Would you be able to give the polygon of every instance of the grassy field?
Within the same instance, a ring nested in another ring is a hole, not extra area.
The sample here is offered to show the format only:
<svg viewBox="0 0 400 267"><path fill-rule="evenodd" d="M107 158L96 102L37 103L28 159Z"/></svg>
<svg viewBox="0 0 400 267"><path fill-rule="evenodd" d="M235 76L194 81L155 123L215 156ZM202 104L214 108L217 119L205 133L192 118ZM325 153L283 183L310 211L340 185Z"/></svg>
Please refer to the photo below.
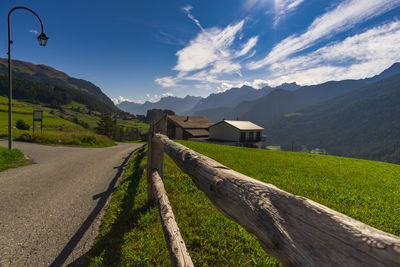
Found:
<svg viewBox="0 0 400 267"><path fill-rule="evenodd" d="M24 160L24 156L22 152L19 150L15 149L11 150L11 151L6 148L2 147L0 147L0 171L3 171L9 168L13 168L25 165L26 161Z"/></svg>
<svg viewBox="0 0 400 267"><path fill-rule="evenodd" d="M13 113L12 122L15 127L17 120L22 120L32 127L28 130L21 130L13 127L13 138L17 140L49 144L55 144L81 146L101 147L115 145L113 141L106 137L94 133L93 130L97 125L100 120L100 113L92 112L90 115L87 106L74 102L68 105L63 106L62 111L44 106L13 100ZM0 96L0 138L8 138L8 98ZM124 120L118 120L117 124L121 126L138 128L142 134L148 131L148 125L135 120L126 121ZM33 136L32 131L33 124L32 119L32 114L34 110L43 110L43 133L40 132L40 123L35 123L35 136ZM72 121L75 117L80 121L88 124L89 129L85 129Z"/></svg>
<svg viewBox="0 0 400 267"><path fill-rule="evenodd" d="M282 189L293 194L306 197L381 230L400 236L400 165L357 159L304 153L262 150L215 145L196 142L181 141L181 143L190 148L212 158L237 171L259 180L273 184Z"/></svg>
<svg viewBox="0 0 400 267"><path fill-rule="evenodd" d="M302 195L377 228L396 235L400 235L400 174L400 166L379 162L328 156L213 145L195 142L179 141L185 145L218 161L238 171L260 180L274 184L280 188L297 195ZM236 224L222 216L202 192L197 189L189 177L181 172L167 155L165 161L165 185L177 222L194 263L198 266L274 266L279 264L276 260L270 257L263 251L255 238ZM170 265L169 258L156 206L147 203L145 168L146 158L136 157L130 162L121 184L116 191L105 215L98 240L88 256L90 265L125 266Z"/></svg>

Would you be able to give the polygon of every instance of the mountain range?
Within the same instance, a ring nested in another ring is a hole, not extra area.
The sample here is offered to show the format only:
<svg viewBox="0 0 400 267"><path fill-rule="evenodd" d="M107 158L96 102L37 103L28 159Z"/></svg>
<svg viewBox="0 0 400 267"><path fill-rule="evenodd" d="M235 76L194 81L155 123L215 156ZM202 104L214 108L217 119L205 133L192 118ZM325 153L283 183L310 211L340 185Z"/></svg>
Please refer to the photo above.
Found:
<svg viewBox="0 0 400 267"><path fill-rule="evenodd" d="M355 90L327 101L296 111L296 113L277 116L265 125L268 143L280 145L289 150L293 141L296 150L300 150L300 145L306 145L309 149L316 148L324 149L330 154L400 163L400 74L396 74L390 77Z"/></svg>
<svg viewBox="0 0 400 267"><path fill-rule="evenodd" d="M164 109L173 110L177 114L183 114L195 106L202 98L189 95L183 98L170 96L161 98L158 102L153 103L153 102L146 101L145 103L141 104L136 103L127 101L122 102L116 106L127 112L138 115L146 115L147 110L154 109Z"/></svg>
<svg viewBox="0 0 400 267"><path fill-rule="evenodd" d="M205 98L198 98L187 96L185 98L169 97L163 98L159 101L154 103L148 102L141 104L130 102L123 102L117 106L123 110L137 114L146 114L147 109L157 108L158 109L169 109L180 115L186 115L203 116L214 122L217 122L223 119L230 119L249 120L264 126L274 117L281 114L290 113L302 108L328 100L346 93L389 77L400 72L400 63L395 63L389 68L378 75L370 78L355 80L332 81L321 84L308 86L300 86L295 83L288 84L286 83L274 88L267 86L258 90L248 86L243 86L239 88L232 88L224 92L216 93L212 94Z"/></svg>

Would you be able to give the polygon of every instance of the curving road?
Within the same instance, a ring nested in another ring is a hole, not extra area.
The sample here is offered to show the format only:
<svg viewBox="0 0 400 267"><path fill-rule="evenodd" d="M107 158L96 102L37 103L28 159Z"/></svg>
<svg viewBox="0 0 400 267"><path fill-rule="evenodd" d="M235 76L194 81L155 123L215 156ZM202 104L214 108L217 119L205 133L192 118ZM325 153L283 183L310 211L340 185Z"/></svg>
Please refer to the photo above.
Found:
<svg viewBox="0 0 400 267"><path fill-rule="evenodd" d="M0 172L0 266L53 266L76 265L82 263L85 254L90 248L96 236L98 227L100 222L99 217L132 151L140 147L140 144L121 144L117 146L106 148L87 148L52 146L15 142L14 147L21 150L32 159L33 164L27 166ZM7 141L0 141L0 145L6 147Z"/></svg>

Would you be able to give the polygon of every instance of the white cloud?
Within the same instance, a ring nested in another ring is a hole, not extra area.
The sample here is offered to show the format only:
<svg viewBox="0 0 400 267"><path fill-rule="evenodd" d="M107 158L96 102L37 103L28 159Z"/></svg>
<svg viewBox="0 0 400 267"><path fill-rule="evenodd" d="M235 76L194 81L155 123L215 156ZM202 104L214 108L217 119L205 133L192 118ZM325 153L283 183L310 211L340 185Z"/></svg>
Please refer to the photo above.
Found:
<svg viewBox="0 0 400 267"><path fill-rule="evenodd" d="M224 74L236 74L241 78L241 62L255 55L255 51L250 52L258 42L258 36L251 37L248 41L241 46L239 52L232 48L238 34L242 31L245 21L243 20L227 26L223 28L214 27L209 29L204 29L198 20L191 14L192 6L188 5L181 8L195 24L199 27L200 31L196 37L190 41L188 45L176 53L177 59L176 66L172 69L178 71L177 76L170 76L155 78L155 82L163 87L173 87L182 86L181 81L196 81L209 84L210 83L218 84L225 81L217 77Z"/></svg>
<svg viewBox="0 0 400 267"><path fill-rule="evenodd" d="M199 20L198 20L191 14L191 10L194 8L190 5L185 5L187 6L182 7L182 9L193 22L203 31L204 31L204 29L200 23Z"/></svg>
<svg viewBox="0 0 400 267"><path fill-rule="evenodd" d="M334 9L315 19L306 32L300 35L293 35L285 39L275 46L269 54L264 58L258 61L251 62L246 66L250 69L254 70L279 61L284 60L289 56L293 54L308 48L324 38L331 37L340 32L347 30L357 24L384 13L392 9L400 4L400 0L381 0L377 1L355 0L346 0Z"/></svg>
<svg viewBox="0 0 400 267"><path fill-rule="evenodd" d="M215 74L226 73L230 73L239 72L241 68L240 64L222 60L220 61L215 62L214 66L210 71L210 73ZM240 73L239 75L241 75Z"/></svg>
<svg viewBox="0 0 400 267"><path fill-rule="evenodd" d="M174 70L181 71L190 71L199 70L211 65L213 63L222 58L228 58L231 54L229 48L232 44L236 35L243 27L244 22L243 20L233 25L228 25L225 29L213 28L206 30L204 30L184 48L176 53L178 57L177 65L174 68Z"/></svg>
<svg viewBox="0 0 400 267"><path fill-rule="evenodd" d="M236 57L240 57L245 55L257 44L258 40L258 36L257 36L250 38L247 43L246 43L242 45L242 49L240 51L236 52Z"/></svg>
<svg viewBox="0 0 400 267"><path fill-rule="evenodd" d="M297 82L301 84L316 84L332 80L355 79L359 79L373 76L387 68L395 62L400 62L400 49L397 47L400 42L400 21L396 21L372 28L362 33L349 37L342 41L328 45L315 51L302 56L295 57L282 62L276 63L271 65L270 70L273 75L272 80L272 84L277 85L286 82Z"/></svg>
<svg viewBox="0 0 400 267"><path fill-rule="evenodd" d="M111 98L111 99L115 105L120 104L120 103L125 101L132 102L133 102L133 101L129 99L122 96L119 96L115 98Z"/></svg>
<svg viewBox="0 0 400 267"><path fill-rule="evenodd" d="M162 97L166 97L173 96L173 93L169 92L165 93L164 93L160 96Z"/></svg>
<svg viewBox="0 0 400 267"><path fill-rule="evenodd" d="M274 2L275 6L275 10L274 27L276 27L279 22L282 18L283 16L295 10L297 6L298 6L305 0L275 0Z"/></svg>
<svg viewBox="0 0 400 267"><path fill-rule="evenodd" d="M176 78L169 76L165 76L167 77L158 78L154 79L156 80L154 81L163 87L175 87L177 85L176 82Z"/></svg>
<svg viewBox="0 0 400 267"><path fill-rule="evenodd" d="M33 34L37 35L40 33L38 31L34 29L30 29L29 32L31 33L35 33Z"/></svg>

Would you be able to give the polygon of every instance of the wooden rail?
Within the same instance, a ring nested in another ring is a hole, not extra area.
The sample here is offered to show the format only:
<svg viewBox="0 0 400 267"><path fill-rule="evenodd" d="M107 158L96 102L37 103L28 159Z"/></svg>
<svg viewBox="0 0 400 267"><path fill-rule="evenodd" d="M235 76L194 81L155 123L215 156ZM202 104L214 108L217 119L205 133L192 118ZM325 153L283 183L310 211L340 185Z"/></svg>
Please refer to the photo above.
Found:
<svg viewBox="0 0 400 267"><path fill-rule="evenodd" d="M197 187L204 192L214 205L223 215L239 224L249 232L255 235L266 252L276 258L286 266L400 266L400 238L376 229L306 198L290 194L272 185L254 179L237 172L211 159L169 139L164 135L150 132L151 154L167 153L183 171L189 175Z"/></svg>
<svg viewBox="0 0 400 267"><path fill-rule="evenodd" d="M164 187L163 181L159 175L157 170L153 169L151 173L152 180L153 184L153 190L154 196L157 201L159 212L161 218L162 226L164 234L168 248L171 260L173 266L194 266L187 250L184 242L180 234L180 232L175 220L175 218L166 193Z"/></svg>

